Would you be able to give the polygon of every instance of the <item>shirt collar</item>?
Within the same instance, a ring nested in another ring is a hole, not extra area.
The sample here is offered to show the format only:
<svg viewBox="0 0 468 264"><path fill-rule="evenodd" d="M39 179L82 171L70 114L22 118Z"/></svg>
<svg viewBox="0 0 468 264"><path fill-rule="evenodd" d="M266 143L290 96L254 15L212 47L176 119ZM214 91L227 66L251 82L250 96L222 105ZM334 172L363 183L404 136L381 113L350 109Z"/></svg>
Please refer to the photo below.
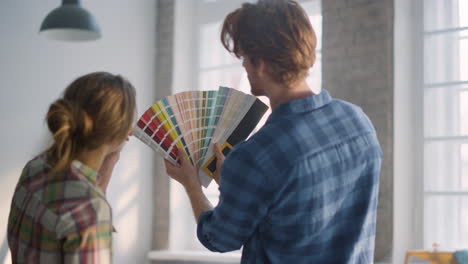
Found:
<svg viewBox="0 0 468 264"><path fill-rule="evenodd" d="M87 166L78 160L73 160L71 164L72 168L74 169L87 178L92 184L96 185L97 183L98 176L98 172L91 168Z"/></svg>
<svg viewBox="0 0 468 264"><path fill-rule="evenodd" d="M268 119L270 121L274 120L283 115L313 111L326 105L334 99L330 95L328 91L322 88L322 91L318 94L313 95L305 98L294 100L280 105L275 108L272 113Z"/></svg>
<svg viewBox="0 0 468 264"><path fill-rule="evenodd" d="M87 166L78 160L73 160L71 164L72 170L76 170L77 172L81 174L88 180L92 183L95 188L104 198L105 200L105 195L99 187L97 187L97 180L99 176L98 172L91 168ZM112 232L117 232L117 231L113 225L112 226Z"/></svg>

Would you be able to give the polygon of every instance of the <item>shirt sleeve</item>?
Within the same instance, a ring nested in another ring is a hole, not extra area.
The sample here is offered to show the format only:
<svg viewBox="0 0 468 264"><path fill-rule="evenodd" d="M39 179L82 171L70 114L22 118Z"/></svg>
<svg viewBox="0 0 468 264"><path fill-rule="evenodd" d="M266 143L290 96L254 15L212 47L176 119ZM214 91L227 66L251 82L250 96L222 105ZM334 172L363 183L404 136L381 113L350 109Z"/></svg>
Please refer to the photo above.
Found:
<svg viewBox="0 0 468 264"><path fill-rule="evenodd" d="M226 159L221 169L220 194L219 203L214 209L203 212L198 219L197 234L199 241L207 248L212 251L219 252L225 252L239 249L245 242L255 231L260 223L267 214L268 208L268 200L270 196L270 192L266 180L266 175L258 165L254 156L247 151L242 149L234 149Z"/></svg>
<svg viewBox="0 0 468 264"><path fill-rule="evenodd" d="M111 251L112 245L112 232L113 228L110 219L110 208L103 200L95 199L81 204L62 216L60 221L62 224L60 228L63 243L62 244L64 263L71 264L79 264L83 263L98 264L104 264L111 263L112 255Z"/></svg>

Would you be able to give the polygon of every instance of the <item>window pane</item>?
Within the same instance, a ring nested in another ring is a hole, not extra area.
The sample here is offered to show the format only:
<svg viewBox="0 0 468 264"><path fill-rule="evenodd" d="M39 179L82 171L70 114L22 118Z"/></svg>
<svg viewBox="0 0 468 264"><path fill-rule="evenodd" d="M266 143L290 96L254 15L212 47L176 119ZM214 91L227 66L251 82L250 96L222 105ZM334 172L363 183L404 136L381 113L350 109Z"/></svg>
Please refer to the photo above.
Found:
<svg viewBox="0 0 468 264"><path fill-rule="evenodd" d="M460 130L460 134L463 135L468 135L468 89L460 93L459 104L459 114Z"/></svg>
<svg viewBox="0 0 468 264"><path fill-rule="evenodd" d="M464 31L460 32L460 55L459 59L460 65L460 79L463 80L468 80L468 29Z"/></svg>
<svg viewBox="0 0 468 264"><path fill-rule="evenodd" d="M468 1L464 0L425 0L424 3L425 20L424 22L426 31L439 30L448 29L446 28L464 27L468 26Z"/></svg>
<svg viewBox="0 0 468 264"><path fill-rule="evenodd" d="M425 45L424 49L425 55L425 59L424 78L425 84L466 80L468 76L467 64L468 48L468 42L466 38L468 35L468 30L464 30L441 34L434 34L426 35L425 40Z"/></svg>
<svg viewBox="0 0 468 264"><path fill-rule="evenodd" d="M199 86L200 90L217 90L219 86L223 86L237 89L246 92L250 91L250 88L245 70L241 67L234 67L230 68L218 69L203 71L200 74Z"/></svg>
<svg viewBox="0 0 468 264"><path fill-rule="evenodd" d="M458 12L459 18L459 26L463 26L464 27L468 26L468 1L464 0L459 0L459 8Z"/></svg>
<svg viewBox="0 0 468 264"><path fill-rule="evenodd" d="M425 191L468 191L468 144L468 140L452 140L450 141L436 141L426 142L424 152L424 167Z"/></svg>
<svg viewBox="0 0 468 264"><path fill-rule="evenodd" d="M321 79L322 75L321 70L322 72L322 67L321 57L322 55L319 51L316 55L316 61L312 68L309 69L309 74L306 81L311 89L315 94L320 93L322 80Z"/></svg>
<svg viewBox="0 0 468 264"><path fill-rule="evenodd" d="M425 247L427 248L431 248L433 243L438 243L445 249L459 249L468 247L468 197L464 196L434 196L430 195L425 197L425 212L424 223Z"/></svg>
<svg viewBox="0 0 468 264"><path fill-rule="evenodd" d="M219 187L217 183L213 180L208 187L209 188L204 189L204 193L205 193L208 199L212 204L214 206L216 206L218 204L219 198Z"/></svg>
<svg viewBox="0 0 468 264"><path fill-rule="evenodd" d="M202 69L205 68L214 67L223 65L238 64L240 65L239 59L229 53L223 46L220 41L221 22L217 22L219 23L205 24L200 26L200 48L199 64Z"/></svg>
<svg viewBox="0 0 468 264"><path fill-rule="evenodd" d="M458 136L468 135L468 85L453 85L434 88L426 88L424 92L424 131L425 137Z"/></svg>
<svg viewBox="0 0 468 264"><path fill-rule="evenodd" d="M317 40L317 44L316 49L321 51L322 47L322 22L321 5L321 1L303 1L305 2L301 2L301 5L309 16L309 19L316 34Z"/></svg>
<svg viewBox="0 0 468 264"><path fill-rule="evenodd" d="M461 173L460 188L464 190L468 190L468 144L463 144L461 147L460 153L461 159Z"/></svg>

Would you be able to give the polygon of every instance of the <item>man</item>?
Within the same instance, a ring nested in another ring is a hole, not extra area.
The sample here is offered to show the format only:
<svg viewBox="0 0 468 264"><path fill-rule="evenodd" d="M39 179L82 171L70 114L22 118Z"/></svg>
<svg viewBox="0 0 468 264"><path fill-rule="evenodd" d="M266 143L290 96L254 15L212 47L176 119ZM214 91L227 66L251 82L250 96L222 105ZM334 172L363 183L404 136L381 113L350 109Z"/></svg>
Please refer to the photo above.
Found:
<svg viewBox="0 0 468 264"><path fill-rule="evenodd" d="M326 90L314 95L305 80L309 68L313 65L315 58L316 37L306 13L294 0L259 0L256 4L246 3L226 17L221 34L221 40L226 49L242 59L251 87L252 94L269 98L273 110L265 125L247 141L237 145L225 159L217 147L218 173L216 177L220 190L220 202L214 209L203 193L197 175L197 170L183 157L179 167L166 162L166 168L169 175L184 186L190 199L198 225L197 234L201 243L210 250L221 252L236 250L243 246L242 263L373 263L378 185L382 154L373 126L360 108L344 101L332 99Z"/></svg>

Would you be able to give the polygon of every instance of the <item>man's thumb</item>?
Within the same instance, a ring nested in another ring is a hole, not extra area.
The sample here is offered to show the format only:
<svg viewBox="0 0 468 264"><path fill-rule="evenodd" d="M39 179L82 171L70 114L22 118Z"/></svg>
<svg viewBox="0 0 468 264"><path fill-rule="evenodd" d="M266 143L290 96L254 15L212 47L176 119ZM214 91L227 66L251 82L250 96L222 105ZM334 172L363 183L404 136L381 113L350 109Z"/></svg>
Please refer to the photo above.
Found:
<svg viewBox="0 0 468 264"><path fill-rule="evenodd" d="M216 143L214 143L214 147L215 153L217 159L222 159L220 160L224 159L224 155L221 150L220 146Z"/></svg>

